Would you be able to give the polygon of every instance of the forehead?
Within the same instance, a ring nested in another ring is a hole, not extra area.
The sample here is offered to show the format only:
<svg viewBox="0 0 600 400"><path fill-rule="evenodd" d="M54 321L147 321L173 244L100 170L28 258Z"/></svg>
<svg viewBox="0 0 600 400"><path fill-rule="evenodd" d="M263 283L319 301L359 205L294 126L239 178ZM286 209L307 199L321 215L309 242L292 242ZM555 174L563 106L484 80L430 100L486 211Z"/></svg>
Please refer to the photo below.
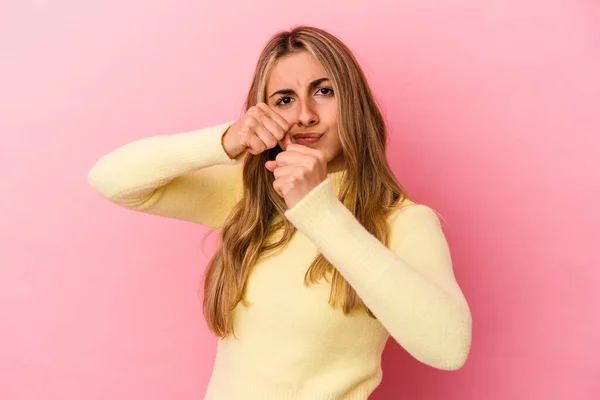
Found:
<svg viewBox="0 0 600 400"><path fill-rule="evenodd" d="M311 55L304 51L290 54L280 58L276 61L268 79L267 86L268 91L286 88L299 88L308 86L311 81L321 78L326 77L326 73L322 67Z"/></svg>

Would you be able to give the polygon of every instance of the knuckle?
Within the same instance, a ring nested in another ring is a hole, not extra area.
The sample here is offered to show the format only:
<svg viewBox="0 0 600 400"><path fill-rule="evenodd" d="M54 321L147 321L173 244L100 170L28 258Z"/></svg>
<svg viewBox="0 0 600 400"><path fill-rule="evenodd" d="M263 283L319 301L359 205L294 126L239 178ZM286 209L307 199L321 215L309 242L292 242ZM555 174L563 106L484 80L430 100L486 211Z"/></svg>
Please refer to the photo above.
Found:
<svg viewBox="0 0 600 400"><path fill-rule="evenodd" d="M250 130L248 125L244 126L240 129L240 136L244 138L248 138L250 135Z"/></svg>
<svg viewBox="0 0 600 400"><path fill-rule="evenodd" d="M283 128L279 127L278 126L277 133L277 138L278 140L282 140L285 136L286 132Z"/></svg>
<svg viewBox="0 0 600 400"><path fill-rule="evenodd" d="M246 112L251 116L256 118L257 117L258 117L260 113L260 109L258 107L254 106L253 106Z"/></svg>
<svg viewBox="0 0 600 400"><path fill-rule="evenodd" d="M247 120L247 127L253 128L257 126L258 124L258 123L257 119L253 116L251 114Z"/></svg>

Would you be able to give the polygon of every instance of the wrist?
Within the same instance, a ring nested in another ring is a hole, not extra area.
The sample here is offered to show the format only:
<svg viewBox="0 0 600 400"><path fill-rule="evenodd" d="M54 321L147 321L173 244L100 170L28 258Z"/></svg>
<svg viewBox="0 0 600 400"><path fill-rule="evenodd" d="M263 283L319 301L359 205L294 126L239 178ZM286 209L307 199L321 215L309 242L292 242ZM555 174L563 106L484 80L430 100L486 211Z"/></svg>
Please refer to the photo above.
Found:
<svg viewBox="0 0 600 400"><path fill-rule="evenodd" d="M234 159L242 152L235 149L234 149L230 142L230 136L228 135L229 129L230 131L231 126L226 129L226 130L221 137L221 145L223 149L230 159Z"/></svg>

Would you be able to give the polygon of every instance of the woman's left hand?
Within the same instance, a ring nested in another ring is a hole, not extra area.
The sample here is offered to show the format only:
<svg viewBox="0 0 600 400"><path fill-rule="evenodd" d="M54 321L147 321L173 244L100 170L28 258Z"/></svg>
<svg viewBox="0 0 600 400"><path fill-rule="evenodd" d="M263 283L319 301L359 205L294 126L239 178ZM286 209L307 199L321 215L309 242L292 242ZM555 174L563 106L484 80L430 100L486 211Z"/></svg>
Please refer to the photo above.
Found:
<svg viewBox="0 0 600 400"><path fill-rule="evenodd" d="M265 165L268 170L274 173L275 179L273 186L275 190L285 201L288 209L292 208L313 189L327 178L327 163L325 157L321 151L305 146L297 144L289 144L285 150L277 155L276 160L268 161Z"/></svg>

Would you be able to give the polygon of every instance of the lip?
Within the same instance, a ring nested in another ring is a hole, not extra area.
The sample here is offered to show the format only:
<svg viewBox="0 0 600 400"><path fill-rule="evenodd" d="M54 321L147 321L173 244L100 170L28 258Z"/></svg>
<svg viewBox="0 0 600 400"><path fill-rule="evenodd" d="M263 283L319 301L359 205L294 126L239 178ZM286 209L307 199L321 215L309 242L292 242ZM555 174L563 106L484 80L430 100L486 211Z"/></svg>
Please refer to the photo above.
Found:
<svg viewBox="0 0 600 400"><path fill-rule="evenodd" d="M309 146L315 144L320 141L321 136L316 135L318 136L306 137L307 136L299 137L295 137L293 138L294 142L295 143Z"/></svg>
<svg viewBox="0 0 600 400"><path fill-rule="evenodd" d="M297 133L292 135L292 136L294 139L307 138L319 138L323 135L321 134L320 134L312 132L306 132L304 133Z"/></svg>

